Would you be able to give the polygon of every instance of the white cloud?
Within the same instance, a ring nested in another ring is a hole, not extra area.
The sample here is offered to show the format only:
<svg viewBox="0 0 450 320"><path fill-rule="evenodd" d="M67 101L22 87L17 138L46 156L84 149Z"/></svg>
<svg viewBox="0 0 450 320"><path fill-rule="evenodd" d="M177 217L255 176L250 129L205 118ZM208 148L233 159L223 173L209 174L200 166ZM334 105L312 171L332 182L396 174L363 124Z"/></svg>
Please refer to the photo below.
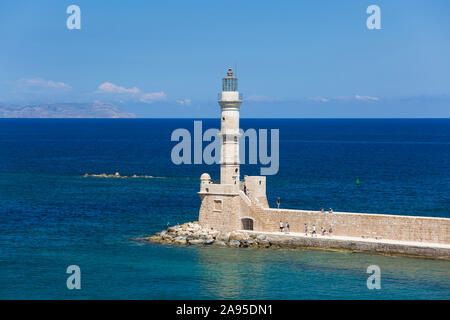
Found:
<svg viewBox="0 0 450 320"><path fill-rule="evenodd" d="M357 94L354 96L337 96L331 99L333 100L343 102L362 101L377 101L381 100L377 97L366 96L362 96Z"/></svg>
<svg viewBox="0 0 450 320"><path fill-rule="evenodd" d="M176 100L177 103L183 105L190 106L191 104L191 99L184 99L182 100Z"/></svg>
<svg viewBox="0 0 450 320"><path fill-rule="evenodd" d="M309 98L308 100L316 102L321 102L325 103L329 101L329 99L322 97L312 97L314 98Z"/></svg>
<svg viewBox="0 0 450 320"><path fill-rule="evenodd" d="M137 87L129 88L124 87L116 85L110 82L105 82L100 85L99 86L96 92L99 93L121 93L136 94L140 93L140 91Z"/></svg>
<svg viewBox="0 0 450 320"><path fill-rule="evenodd" d="M364 101L379 101L379 98L377 97L365 96L355 95L355 99L357 100Z"/></svg>
<svg viewBox="0 0 450 320"><path fill-rule="evenodd" d="M148 103L152 103L156 101L158 101L165 100L167 97L165 93L161 91L162 92L145 93L141 95L140 100L141 102Z"/></svg>
<svg viewBox="0 0 450 320"><path fill-rule="evenodd" d="M333 100L342 101L349 101L353 100L353 97L349 96L336 96L338 97L334 97Z"/></svg>
<svg viewBox="0 0 450 320"><path fill-rule="evenodd" d="M166 99L167 97L163 91L159 92L151 92L149 93L143 92L138 88L136 86L129 88L117 85L113 83L109 82L101 83L95 93L100 94L110 94L121 95L120 103L124 103L124 97L127 97L132 100L137 99L142 102L147 103L152 103L156 101L161 101Z"/></svg>
<svg viewBox="0 0 450 320"><path fill-rule="evenodd" d="M63 89L69 89L72 87L71 86L63 82L48 80L46 80L42 78L30 78L26 79L23 79L19 80L19 84L26 87L42 88Z"/></svg>

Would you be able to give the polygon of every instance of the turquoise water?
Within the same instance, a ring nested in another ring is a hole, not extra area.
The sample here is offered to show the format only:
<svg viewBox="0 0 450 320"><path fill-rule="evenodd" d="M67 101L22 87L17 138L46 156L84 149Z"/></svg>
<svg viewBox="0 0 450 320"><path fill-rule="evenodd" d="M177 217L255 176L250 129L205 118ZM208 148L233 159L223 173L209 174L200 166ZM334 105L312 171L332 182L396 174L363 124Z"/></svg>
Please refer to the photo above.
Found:
<svg viewBox="0 0 450 320"><path fill-rule="evenodd" d="M170 141L170 133L177 128L193 128L192 120L0 120L0 299L15 299L250 299L450 299L450 262L433 260L352 253L305 250L266 250L201 247L174 247L147 243L136 239L161 230L167 225L196 220L200 201L197 195L200 174L205 171L218 178L218 166L176 166L170 163L170 150L175 143ZM243 127L280 128L280 173L268 179L268 195L272 206L279 195L284 207L313 209L333 207L335 211L353 211L450 217L450 120L242 120ZM67 290L66 285L66 267L74 264L81 267L81 290ZM117 171L124 175L143 174L154 176L149 179L112 179L82 178L83 173L113 173ZM367 290L367 266L374 264L381 268L381 290ZM242 166L243 174L259 174L256 166ZM219 121L206 120L203 127L218 127ZM355 185L356 176L360 181L360 186Z"/></svg>

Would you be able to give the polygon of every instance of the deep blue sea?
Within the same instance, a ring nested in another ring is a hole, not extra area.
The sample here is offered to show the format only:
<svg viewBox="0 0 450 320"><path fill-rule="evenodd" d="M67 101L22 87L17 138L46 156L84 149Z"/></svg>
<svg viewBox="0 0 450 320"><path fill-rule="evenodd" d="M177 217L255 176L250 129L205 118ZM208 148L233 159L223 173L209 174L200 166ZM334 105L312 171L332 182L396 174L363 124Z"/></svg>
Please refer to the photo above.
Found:
<svg viewBox="0 0 450 320"><path fill-rule="evenodd" d="M28 119L0 119L0 299L450 299L450 262L415 258L307 250L268 250L203 247L179 247L146 243L135 239L160 231L170 224L197 220L200 202L198 195L200 173L209 172L215 180L219 178L219 165L174 165L171 161L171 150L176 143L169 139L174 129L183 128L193 131L193 119ZM277 175L267 177L267 191L270 205L275 206L276 197L281 197L281 207L307 209L332 208L336 211L344 211L450 217L450 119L409 120L283 119L241 119L241 128L280 129L280 168ZM66 269L70 264L81 267L81 290L68 290ZM381 290L369 290L366 285L368 266L374 264L381 268ZM150 179L117 179L83 178L84 173L116 173L123 175L151 175ZM243 165L241 172L250 175L259 174L260 165ZM203 130L220 127L219 119L203 120Z"/></svg>

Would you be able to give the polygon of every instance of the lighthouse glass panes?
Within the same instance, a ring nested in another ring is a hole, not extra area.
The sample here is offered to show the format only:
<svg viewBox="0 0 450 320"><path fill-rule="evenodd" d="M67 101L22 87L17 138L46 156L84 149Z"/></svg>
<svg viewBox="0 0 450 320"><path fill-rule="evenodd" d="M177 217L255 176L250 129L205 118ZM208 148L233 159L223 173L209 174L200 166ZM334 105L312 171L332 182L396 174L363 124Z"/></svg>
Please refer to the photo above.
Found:
<svg viewBox="0 0 450 320"><path fill-rule="evenodd" d="M238 86L237 84L238 80L237 78L227 77L223 79L223 86L222 91L236 91L238 90Z"/></svg>

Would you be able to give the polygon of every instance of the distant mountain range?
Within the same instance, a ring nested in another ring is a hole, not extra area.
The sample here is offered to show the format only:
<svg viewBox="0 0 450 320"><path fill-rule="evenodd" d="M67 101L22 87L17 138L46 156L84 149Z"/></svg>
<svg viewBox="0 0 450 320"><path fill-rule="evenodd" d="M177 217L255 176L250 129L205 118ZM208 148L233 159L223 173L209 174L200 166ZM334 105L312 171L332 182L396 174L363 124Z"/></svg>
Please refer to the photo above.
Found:
<svg viewBox="0 0 450 320"><path fill-rule="evenodd" d="M97 102L91 103L57 103L33 105L29 105L25 106L0 104L0 118L135 118L134 114L121 111L117 106L109 103Z"/></svg>

